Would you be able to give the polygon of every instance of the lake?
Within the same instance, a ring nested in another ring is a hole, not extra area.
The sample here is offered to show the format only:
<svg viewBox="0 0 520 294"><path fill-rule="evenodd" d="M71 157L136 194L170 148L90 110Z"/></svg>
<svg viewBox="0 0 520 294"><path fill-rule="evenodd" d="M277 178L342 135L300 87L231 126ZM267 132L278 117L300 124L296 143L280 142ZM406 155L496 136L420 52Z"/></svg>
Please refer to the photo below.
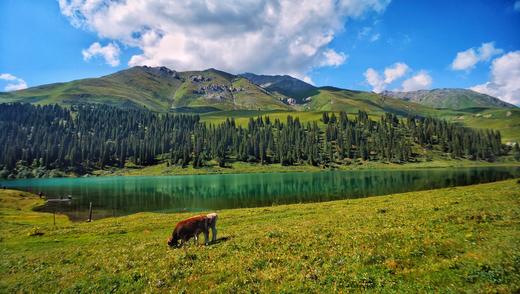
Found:
<svg viewBox="0 0 520 294"><path fill-rule="evenodd" d="M112 216L120 216L145 211L165 211L169 212L190 211L204 211L233 208L256 207L295 203L317 202L370 196L482 183L520 177L520 167L485 167L483 168L456 168L405 170L331 171L325 172L301 173L224 174L212 175L133 177L99 177L9 180L1 181L0 185L36 193L42 191L48 198L73 197L71 202L49 203L40 210L67 214L73 220L87 220L89 202L93 203L93 218L97 219Z"/></svg>

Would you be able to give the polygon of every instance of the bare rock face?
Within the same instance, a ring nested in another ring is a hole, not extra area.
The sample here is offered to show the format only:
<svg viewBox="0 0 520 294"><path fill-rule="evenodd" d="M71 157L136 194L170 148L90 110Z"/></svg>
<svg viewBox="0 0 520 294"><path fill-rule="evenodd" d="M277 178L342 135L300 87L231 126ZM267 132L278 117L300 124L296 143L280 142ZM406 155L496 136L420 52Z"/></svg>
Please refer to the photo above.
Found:
<svg viewBox="0 0 520 294"><path fill-rule="evenodd" d="M238 88L232 87L234 86L230 86L229 85L228 90L233 93L241 92L245 90L243 87Z"/></svg>
<svg viewBox="0 0 520 294"><path fill-rule="evenodd" d="M205 82L207 81L211 81L211 78L202 76L203 75L191 75L190 77L190 81L197 83Z"/></svg>
<svg viewBox="0 0 520 294"><path fill-rule="evenodd" d="M287 98L286 101L286 103L290 105L294 105L298 103L297 102L296 99L292 98Z"/></svg>
<svg viewBox="0 0 520 294"><path fill-rule="evenodd" d="M175 71L163 66L159 67L155 67L143 66L145 69L146 70L153 73L158 75L162 77L174 78L175 79L180 79L180 78L179 74Z"/></svg>
<svg viewBox="0 0 520 294"><path fill-rule="evenodd" d="M195 90L193 90L193 94L202 95L207 99L214 99L221 100L232 97L234 93L245 91L244 87L233 87L232 85L220 84L211 84L207 85L201 85ZM203 76L201 80L200 76L194 76L190 78L197 80L202 82Z"/></svg>

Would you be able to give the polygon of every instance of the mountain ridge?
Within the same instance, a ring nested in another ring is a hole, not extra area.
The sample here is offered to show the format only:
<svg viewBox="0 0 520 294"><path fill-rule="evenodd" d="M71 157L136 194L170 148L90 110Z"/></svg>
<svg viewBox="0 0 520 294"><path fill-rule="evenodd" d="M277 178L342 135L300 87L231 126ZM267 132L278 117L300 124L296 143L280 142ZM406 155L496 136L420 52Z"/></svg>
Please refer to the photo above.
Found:
<svg viewBox="0 0 520 294"><path fill-rule="evenodd" d="M411 92L384 92L380 94L363 91L343 89L331 86L317 87L288 75L260 75L249 73L235 75L212 68L199 71L177 71L164 67L135 66L105 76L37 86L17 91L0 93L0 102L25 102L37 104L57 104L70 105L88 103L101 103L126 108L144 108L161 112L168 111L201 112L240 110L321 111L339 111L356 112L360 110L375 114L387 112L403 115L407 114L430 115L437 108L502 107L513 108L515 106L490 96L463 89L440 89ZM448 93L447 98L440 99L436 98L418 99L428 93ZM457 104L452 101L459 99L456 93L461 93L462 103ZM472 96L478 97L475 103L470 100ZM437 102L444 101L442 105Z"/></svg>
<svg viewBox="0 0 520 294"><path fill-rule="evenodd" d="M437 108L460 109L477 107L508 108L517 108L515 106L492 96L474 91L469 89L455 88L437 88L439 89L425 90L421 90L405 92L387 91L382 92L381 95L413 102L427 106Z"/></svg>

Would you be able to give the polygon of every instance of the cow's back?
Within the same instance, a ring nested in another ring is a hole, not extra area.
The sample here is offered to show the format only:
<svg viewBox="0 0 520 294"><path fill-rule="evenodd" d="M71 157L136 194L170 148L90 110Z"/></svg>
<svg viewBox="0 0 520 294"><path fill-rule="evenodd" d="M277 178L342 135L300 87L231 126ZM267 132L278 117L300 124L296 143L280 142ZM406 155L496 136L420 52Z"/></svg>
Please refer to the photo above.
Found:
<svg viewBox="0 0 520 294"><path fill-rule="evenodd" d="M175 228L175 232L180 236L183 237L190 236L198 232L202 231L207 230L207 221L206 216L201 215L197 216L191 217L182 221L177 224Z"/></svg>

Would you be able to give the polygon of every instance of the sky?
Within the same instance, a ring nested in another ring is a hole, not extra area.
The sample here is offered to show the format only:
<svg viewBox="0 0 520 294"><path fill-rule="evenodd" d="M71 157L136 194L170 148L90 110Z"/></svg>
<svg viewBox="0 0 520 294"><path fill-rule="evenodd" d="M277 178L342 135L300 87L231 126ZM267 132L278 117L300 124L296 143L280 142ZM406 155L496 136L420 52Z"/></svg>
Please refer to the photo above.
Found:
<svg viewBox="0 0 520 294"><path fill-rule="evenodd" d="M318 86L329 86L378 92L386 90L405 91L438 88L466 88L491 95L520 106L520 0L438 0L434 1L406 0L210 0L201 1L129 0L114 1L102 0L0 0L0 91L12 91L45 84L105 75L136 65L165 66L178 71L215 68L233 73L288 74Z"/></svg>

